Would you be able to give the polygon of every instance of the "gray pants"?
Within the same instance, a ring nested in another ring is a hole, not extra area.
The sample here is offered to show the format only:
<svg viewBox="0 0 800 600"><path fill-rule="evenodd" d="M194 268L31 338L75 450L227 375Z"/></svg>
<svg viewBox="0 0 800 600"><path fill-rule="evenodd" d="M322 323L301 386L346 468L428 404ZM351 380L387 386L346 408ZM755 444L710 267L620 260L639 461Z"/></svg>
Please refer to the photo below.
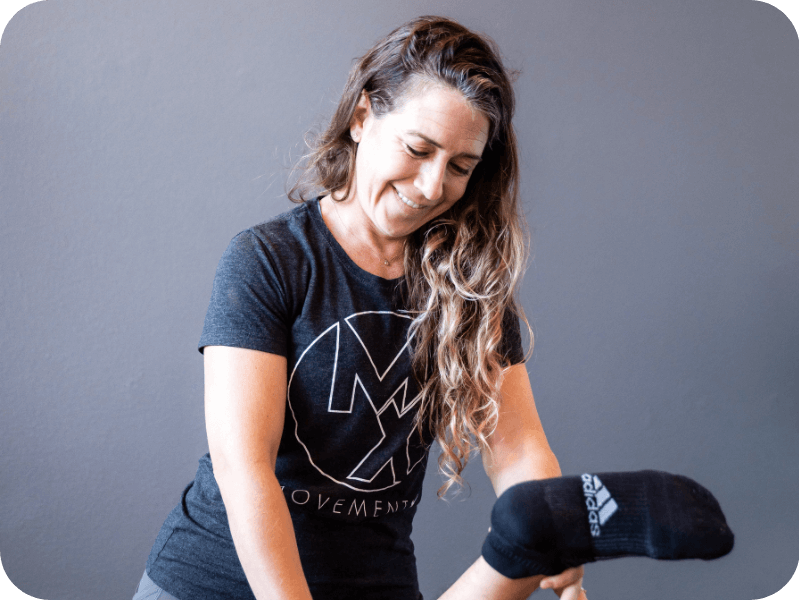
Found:
<svg viewBox="0 0 800 600"><path fill-rule="evenodd" d="M132 600L178 600L178 599L165 591L152 581L147 575L146 570L138 586L137 590Z"/></svg>

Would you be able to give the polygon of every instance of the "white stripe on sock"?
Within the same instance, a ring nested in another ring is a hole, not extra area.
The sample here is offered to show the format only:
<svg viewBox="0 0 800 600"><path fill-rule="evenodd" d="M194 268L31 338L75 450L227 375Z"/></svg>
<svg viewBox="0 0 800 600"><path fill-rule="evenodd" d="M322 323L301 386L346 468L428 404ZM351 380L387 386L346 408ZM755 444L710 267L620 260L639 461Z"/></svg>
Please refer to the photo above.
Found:
<svg viewBox="0 0 800 600"><path fill-rule="evenodd" d="M607 488L603 487L596 493L596 498L598 506L602 506L611 496Z"/></svg>
<svg viewBox="0 0 800 600"><path fill-rule="evenodd" d="M605 524L610 517L617 511L618 505L612 497L598 512L600 523L601 526Z"/></svg>

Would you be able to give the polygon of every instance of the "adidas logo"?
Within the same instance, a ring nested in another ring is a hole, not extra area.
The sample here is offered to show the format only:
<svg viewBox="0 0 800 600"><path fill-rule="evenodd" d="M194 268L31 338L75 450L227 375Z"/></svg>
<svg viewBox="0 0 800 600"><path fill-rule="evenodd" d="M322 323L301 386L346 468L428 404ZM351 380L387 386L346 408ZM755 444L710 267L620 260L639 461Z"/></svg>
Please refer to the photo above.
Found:
<svg viewBox="0 0 800 600"><path fill-rule="evenodd" d="M599 477L584 473L581 477L583 484L583 490L588 511L588 519L592 537L599 537L601 533L601 528L616 511L618 506L608 490L602 483Z"/></svg>

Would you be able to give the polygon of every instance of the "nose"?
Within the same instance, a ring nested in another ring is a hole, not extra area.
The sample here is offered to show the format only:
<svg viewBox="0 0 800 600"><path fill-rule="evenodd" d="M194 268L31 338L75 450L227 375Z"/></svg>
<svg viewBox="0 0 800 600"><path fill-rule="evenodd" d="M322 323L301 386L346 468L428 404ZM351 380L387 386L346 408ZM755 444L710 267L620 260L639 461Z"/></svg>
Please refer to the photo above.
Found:
<svg viewBox="0 0 800 600"><path fill-rule="evenodd" d="M446 171L446 163L442 161L434 161L424 161L418 172L414 182L415 187L424 195L426 199L432 202L438 201L443 196L443 188Z"/></svg>

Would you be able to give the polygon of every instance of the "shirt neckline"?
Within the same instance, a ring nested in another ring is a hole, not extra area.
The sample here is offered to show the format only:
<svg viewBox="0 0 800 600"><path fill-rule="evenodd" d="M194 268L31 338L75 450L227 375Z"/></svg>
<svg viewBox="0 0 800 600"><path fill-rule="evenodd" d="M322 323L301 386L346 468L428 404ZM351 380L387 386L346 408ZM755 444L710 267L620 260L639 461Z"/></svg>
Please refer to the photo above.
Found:
<svg viewBox="0 0 800 600"><path fill-rule="evenodd" d="M391 279L387 279L371 273L358 266L342 247L333 235L322 217L321 206L320 201L322 197L320 196L312 200L306 202L313 223L326 240L334 253L345 268L352 274L366 283L376 284L388 288L394 288L399 284L404 281L404 276Z"/></svg>

